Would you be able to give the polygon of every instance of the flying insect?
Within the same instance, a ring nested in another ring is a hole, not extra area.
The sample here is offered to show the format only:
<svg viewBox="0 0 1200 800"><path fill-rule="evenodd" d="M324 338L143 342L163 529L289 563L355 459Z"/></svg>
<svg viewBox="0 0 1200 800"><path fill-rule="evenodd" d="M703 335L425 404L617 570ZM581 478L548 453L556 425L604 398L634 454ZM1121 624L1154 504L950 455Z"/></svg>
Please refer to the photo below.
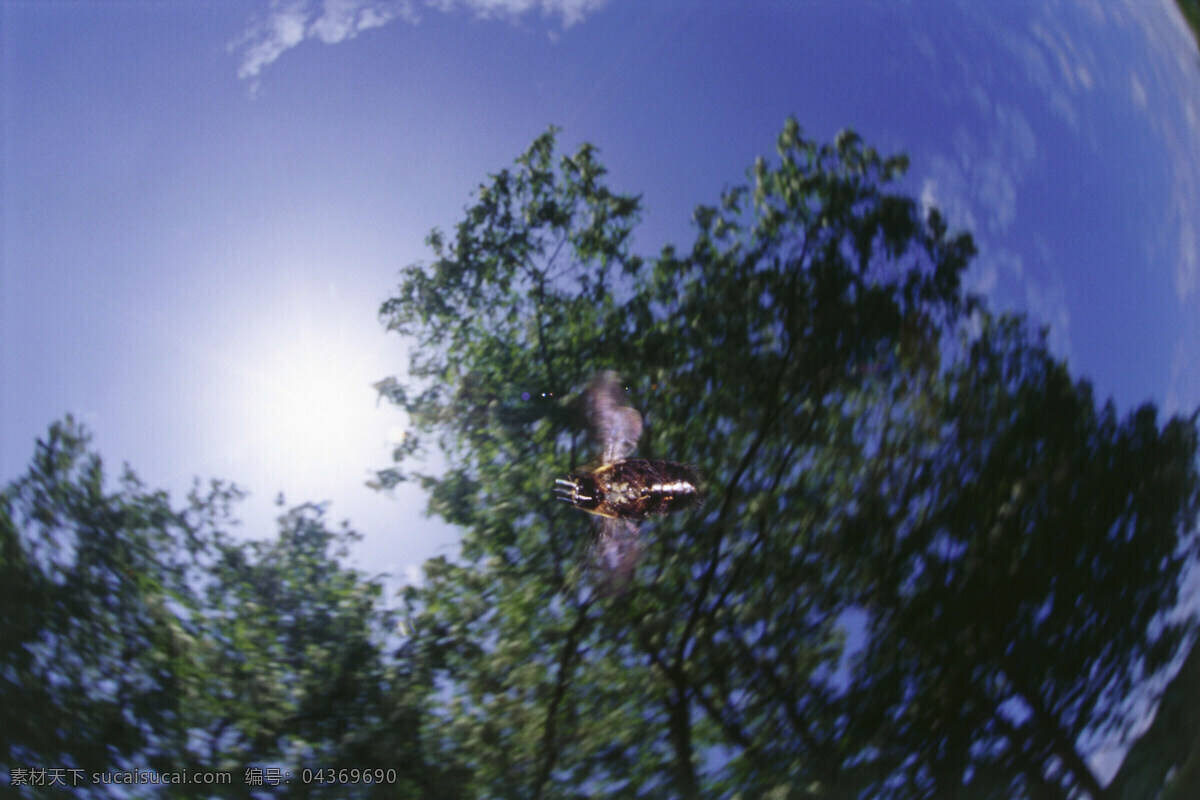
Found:
<svg viewBox="0 0 1200 800"><path fill-rule="evenodd" d="M608 590L619 591L627 585L640 553L637 524L649 517L668 514L694 507L703 500L698 474L690 466L672 461L629 458L636 449L643 428L641 413L628 405L617 373L608 371L597 374L585 392L584 406L591 439L599 451L599 465L572 471L567 478L555 481L558 498L594 516L596 535L591 554L591 564L608 572Z"/></svg>

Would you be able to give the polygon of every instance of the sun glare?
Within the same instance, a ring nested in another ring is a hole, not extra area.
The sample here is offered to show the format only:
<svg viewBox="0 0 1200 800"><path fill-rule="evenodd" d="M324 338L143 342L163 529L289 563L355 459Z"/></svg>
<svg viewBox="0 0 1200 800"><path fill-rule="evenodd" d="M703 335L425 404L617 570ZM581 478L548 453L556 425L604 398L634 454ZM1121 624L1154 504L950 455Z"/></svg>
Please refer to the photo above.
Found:
<svg viewBox="0 0 1200 800"><path fill-rule="evenodd" d="M355 373L354 365L348 354L316 343L305 343L276 354L259 388L254 414L261 422L264 445L281 456L280 463L291 469L305 464L314 469L323 463L342 461L340 457L353 442L356 429L365 423L362 412L371 410L369 382Z"/></svg>
<svg viewBox="0 0 1200 800"><path fill-rule="evenodd" d="M213 417L224 420L210 429L210 446L226 460L233 474L255 494L272 496L281 491L289 503L325 499L346 489L363 485L373 469L387 464L390 439L401 426L399 412L378 400L373 384L398 366L387 359L388 345L376 328L349 322L339 327L327 308L324 314L288 314L264 331L264 324L254 324L236 365L225 365L232 378L222 386L221 410Z"/></svg>

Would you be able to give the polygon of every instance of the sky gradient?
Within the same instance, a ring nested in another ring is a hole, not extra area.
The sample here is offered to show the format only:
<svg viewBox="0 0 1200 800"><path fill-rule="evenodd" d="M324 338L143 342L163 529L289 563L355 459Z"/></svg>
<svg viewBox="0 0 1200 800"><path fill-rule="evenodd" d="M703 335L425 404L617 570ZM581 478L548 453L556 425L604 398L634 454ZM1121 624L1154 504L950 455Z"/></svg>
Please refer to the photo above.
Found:
<svg viewBox="0 0 1200 800"><path fill-rule="evenodd" d="M453 531L422 517L424 499L408 486L384 496L363 486L373 467L387 466L390 439L402 434L404 418L376 401L370 383L403 371L406 343L384 332L375 315L406 264L429 257L423 239L433 227L451 230L480 182L509 164L550 124L562 126L561 148L595 143L614 190L642 194L645 211L634 249L651 257L667 242L690 247L692 209L742 180L756 155L770 156L788 114L819 140L850 126L883 153L907 151L913 162L903 187L975 235L980 252L967 281L1000 308L1020 310L1051 326L1051 346L1124 413L1148 399L1170 413L1200 406L1200 60L1172 2L948 4L827 2L645 3L629 0L519 0L45 3L1 1L3 124L0 304L0 480L20 475L49 424L69 411L87 424L112 471L126 460L147 484L181 497L194 477L232 479L252 492L241 513L247 535L268 536L281 490L289 502L332 500L331 514L366 533L354 561L369 570L410 576L427 556L455 553Z"/></svg>

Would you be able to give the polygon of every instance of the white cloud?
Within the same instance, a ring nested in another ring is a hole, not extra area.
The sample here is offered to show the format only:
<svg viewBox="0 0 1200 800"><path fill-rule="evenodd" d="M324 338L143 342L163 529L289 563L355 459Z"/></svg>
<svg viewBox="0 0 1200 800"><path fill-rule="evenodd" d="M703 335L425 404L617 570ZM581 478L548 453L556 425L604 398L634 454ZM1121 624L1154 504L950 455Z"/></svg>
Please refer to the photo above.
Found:
<svg viewBox="0 0 1200 800"><path fill-rule="evenodd" d="M503 18L513 20L535 10L539 10L544 17L560 17L564 28L569 27L580 22L589 14L598 10L606 4L607 0L434 0L430 4L448 12L461 7L472 12L479 18Z"/></svg>
<svg viewBox="0 0 1200 800"><path fill-rule="evenodd" d="M307 13L302 0L293 2L272 2L269 13L264 17L254 21L240 39L230 45L230 49L245 48L238 74L240 78L255 78L264 67L272 62L288 49L300 43L304 39Z"/></svg>
<svg viewBox="0 0 1200 800"><path fill-rule="evenodd" d="M1171 261L1177 297L1182 304L1200 290L1200 225L1196 221L1196 211L1200 206L1200 174L1196 168L1196 153L1200 152L1200 75L1195 68L1195 44L1190 30L1174 2L1149 3L1133 0L1100 4L1091 0L1081 6L1099 26L1136 32L1147 56L1137 59L1139 71L1128 74L1129 92L1133 109L1142 114L1148 127L1159 137L1161 153L1169 160L1171 172L1169 236L1176 251ZM1012 52L1022 58L1029 80L1044 91L1052 104L1074 126L1077 113L1074 100L1094 83L1116 90L1126 74L1100 51L1076 43L1058 27L1034 22L1030 37L1015 36L1005 40ZM1058 78L1053 80L1053 63L1058 65Z"/></svg>
<svg viewBox="0 0 1200 800"><path fill-rule="evenodd" d="M382 26L397 16L397 9L377 4L364 4L359 0L325 0L322 14L309 26L309 34L328 44L334 44L353 37L362 31ZM400 12L412 13L407 8L399 7Z"/></svg>
<svg viewBox="0 0 1200 800"><path fill-rule="evenodd" d="M1192 320L1176 343L1175 349L1171 363L1169 380L1163 409L1166 414L1187 414L1200 405L1200 362L1195 346L1188 346L1200 333L1200 324Z"/></svg>
<svg viewBox="0 0 1200 800"><path fill-rule="evenodd" d="M1131 71L1130 77L1131 79L1131 95L1134 103L1137 108L1144 112L1148 109L1147 94L1145 87L1135 71Z"/></svg>
<svg viewBox="0 0 1200 800"><path fill-rule="evenodd" d="M263 70L288 50L310 39L336 44L353 38L362 32L399 20L416 23L419 18L414 0L271 0L266 10L250 22L245 31L230 44L229 50L240 55L239 78L257 81ZM609 0L425 0L424 6L446 13L462 10L480 19L503 19L514 22L534 11L540 12L543 17L560 19L564 29L581 22L587 15L602 8Z"/></svg>
<svg viewBox="0 0 1200 800"><path fill-rule="evenodd" d="M966 126L957 129L953 139L953 154L932 157L931 173L922 192L925 205L935 193L951 224L977 233L1002 234L1012 226L1017 214L1019 187L1032 169L1037 157L1036 139L1032 128L1020 110L991 100L985 91L974 92L975 104L979 111L980 128L990 133L984 140L974 137Z"/></svg>
<svg viewBox="0 0 1200 800"><path fill-rule="evenodd" d="M1048 345L1053 353L1061 358L1069 360L1071 355L1070 338L1070 312L1066 301L1065 290L1060 277L1052 272L1047 283L1043 284L1030 279L1025 282L1025 306L1032 321L1050 326Z"/></svg>
<svg viewBox="0 0 1200 800"><path fill-rule="evenodd" d="M1200 172L1196 167L1200 144L1200 76L1195 67L1195 42L1178 8L1169 3L1151 4L1126 0L1118 8L1120 16L1115 22L1142 35L1147 56L1139 65L1139 71L1131 76L1131 92L1134 109L1141 113L1148 127L1159 137L1161 153L1168 159L1171 171L1169 229L1166 234L1168 246L1174 248L1172 263L1176 293L1181 304L1187 302L1200 288L1200 227L1196 220L1200 202Z"/></svg>
<svg viewBox="0 0 1200 800"><path fill-rule="evenodd" d="M1194 219L1181 213L1179 223L1179 258L1176 270L1176 291L1180 302L1184 302L1196 289L1200 279L1200 251L1197 240L1197 227ZM1176 201L1174 205L1195 210L1196 205L1186 206L1187 201Z"/></svg>
<svg viewBox="0 0 1200 800"><path fill-rule="evenodd" d="M242 53L238 72L239 78L256 80L262 71L288 50L300 44L307 38L333 44L353 38L363 31L381 26L395 19L417 20L409 0L323 0L319 3L312 0L271 0L266 12L252 20L240 37L230 44L230 50Z"/></svg>
<svg viewBox="0 0 1200 800"><path fill-rule="evenodd" d="M1059 357L1070 357L1070 313L1061 279L1050 266L1054 262L1043 243L1027 266L1025 258L1005 242L1018 217L1020 190L1039 163L1037 137L1023 112L1014 106L996 101L982 86L976 86L969 95L977 112L977 125L964 125L955 132L950 152L930 158L929 172L921 187L920 201L923 212L935 205L943 211L952 229L971 230L979 251L963 281L966 289L993 299L999 307L1014 306L1028 313L1032 323L1050 325L1049 347ZM987 132L983 137L970 134L975 129Z"/></svg>

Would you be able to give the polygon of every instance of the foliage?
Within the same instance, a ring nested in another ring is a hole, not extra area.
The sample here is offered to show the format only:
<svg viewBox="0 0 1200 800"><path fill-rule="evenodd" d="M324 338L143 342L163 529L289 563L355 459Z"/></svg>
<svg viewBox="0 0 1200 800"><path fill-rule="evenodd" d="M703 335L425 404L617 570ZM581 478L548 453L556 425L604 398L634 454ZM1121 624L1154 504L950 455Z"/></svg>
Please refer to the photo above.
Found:
<svg viewBox="0 0 1200 800"><path fill-rule="evenodd" d="M39 442L28 474L0 492L0 534L3 538L0 658L3 701L0 705L0 750L9 764L100 771L124 764L162 770L184 743L181 682L187 679L186 654L194 637L196 600L192 587L203 530L215 525L216 499L181 512L171 510L163 492L148 492L127 468L115 493L106 491L101 459L87 452L88 435L69 418L52 426L46 439Z"/></svg>
<svg viewBox="0 0 1200 800"><path fill-rule="evenodd" d="M192 738L208 759L236 773L248 765L284 764L298 777L299 769L335 765L339 769L366 769L377 765L363 759L362 750L370 751L369 734L386 724L389 690L396 676L382 653L395 622L382 601L382 585L338 564L358 535L347 528L337 532L326 527L323 507L305 503L280 516L278 540L237 542L219 536L214 543L216 556L205 584L203 618L204 642L196 654L206 693L195 699ZM345 797L347 787L314 785L301 788L292 786L278 788L284 796ZM395 767L395 756L385 763Z"/></svg>
<svg viewBox="0 0 1200 800"><path fill-rule="evenodd" d="M943 447L928 458L906 458L905 469L925 477L898 493L893 485L872 488L876 503L892 502L901 514L887 514L882 529L892 540L867 549L884 557L874 566L873 629L855 680L860 704L887 703L894 751L881 760L907 777L901 797L946 797L974 775L1000 782L996 796L1103 796L1080 742L1117 736L1130 725L1128 698L1145 677L1158 673L1177 652L1189 626L1186 620L1166 621L1163 611L1174 607L1183 567L1194 560L1197 495L1195 420L1173 419L1160 429L1153 406L1145 405L1121 421L1110 403L1097 410L1088 383L1072 381L1065 368L1027 335L1017 319L984 317L982 330L940 384ZM968 796L984 796L976 779Z"/></svg>
<svg viewBox="0 0 1200 800"><path fill-rule="evenodd" d="M295 781L276 790L289 796L342 797L418 794L439 775L421 764L410 709L423 696L408 665L398 668L384 654L393 644L393 620L382 599L382 586L337 563L357 534L327 529L322 508L305 504L282 514L277 541L236 541L224 532L240 490L215 482L207 493L194 490L185 509L173 511L164 492L148 492L127 468L115 492L106 489L102 461L88 450L88 433L70 420L55 424L38 447L29 472L0 493L1 592L0 617L0 751L10 768L60 767L93 773L142 769L159 773L229 771L233 780L220 795L265 797L273 788L247 785L244 772L251 767L291 769ZM301 785L301 768L394 768L399 785ZM69 773L66 795L123 796L115 787L77 784ZM211 786L175 785L168 790L171 797L211 797ZM27 785L30 796L48 797L46 785Z"/></svg>
<svg viewBox="0 0 1200 800"><path fill-rule="evenodd" d="M417 479L430 491L430 510L464 529L463 561L429 563L414 646L445 688L446 714L427 717L423 737L458 766L473 796L578 796L602 789L640 795L845 796L1100 796L1080 742L1125 728L1121 697L1175 654L1185 626L1165 624L1183 564L1194 558L1196 420L1173 419L1160 429L1151 406L1120 421L1012 318L994 319L958 282L974 251L969 236L950 236L936 209L922 217L912 200L887 189L907 165L902 157L883 159L849 132L818 146L789 121L779 139L777 163L755 162L750 181L696 212L697 241L687 255L668 247L649 264L629 253L639 200L610 192L591 146L555 161L553 129L481 189L452 237L432 233L433 263L408 267L381 316L415 343L408 384L389 378L380 388L412 416L415 431L378 483ZM641 455L689 460L706 474L710 501L692 516L643 526L647 548L631 591L610 599L594 593L578 567L587 547L587 519L549 500L551 478L589 458L573 393L601 368L622 371L648 424ZM404 471L431 437L449 464L441 477ZM854 619L867 620L870 645L855 654L845 646Z"/></svg>

